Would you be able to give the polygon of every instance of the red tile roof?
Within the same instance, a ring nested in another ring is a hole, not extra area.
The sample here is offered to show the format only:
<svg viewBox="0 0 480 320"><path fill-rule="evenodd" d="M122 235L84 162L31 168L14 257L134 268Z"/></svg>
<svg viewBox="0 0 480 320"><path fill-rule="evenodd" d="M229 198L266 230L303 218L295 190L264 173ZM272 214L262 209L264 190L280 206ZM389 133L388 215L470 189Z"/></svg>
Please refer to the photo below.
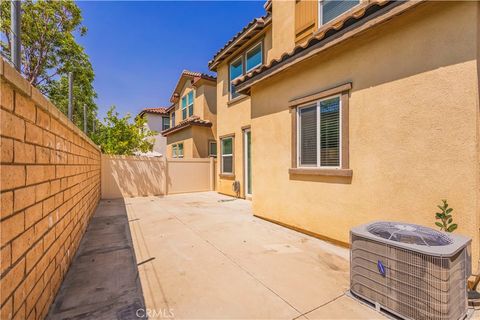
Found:
<svg viewBox="0 0 480 320"><path fill-rule="evenodd" d="M412 7L423 1L401 1L373 0L360 5L340 16L323 27L310 39L305 44L297 45L291 52L283 54L279 59L275 59L266 64L255 69L232 82L234 83L238 92L246 93L251 85L281 71L283 67L289 65L302 61L304 56L306 57L315 52L322 50L327 43L336 39L341 32L351 30L358 26L362 26L363 22L381 16L385 15L392 11L397 7L402 6L403 10ZM384 11L379 10L384 9Z"/></svg>
<svg viewBox="0 0 480 320"><path fill-rule="evenodd" d="M213 58L209 61L208 65L210 70L215 71L219 63L225 59L228 55L232 53L243 45L263 30L267 26L271 23L271 16L272 15L268 14L262 17L254 19L250 22L239 32L235 35L220 49L214 54Z"/></svg>
<svg viewBox="0 0 480 320"><path fill-rule="evenodd" d="M139 116L141 116L146 113L159 114L163 114L167 115L168 113L168 108L170 108L171 107L167 107L163 106L165 107L148 108L144 108L139 114Z"/></svg>
<svg viewBox="0 0 480 320"><path fill-rule="evenodd" d="M194 115L180 122L175 126L165 130L161 132L163 136L166 136L178 131L191 126L196 126L211 127L212 123L208 120L204 120L197 116Z"/></svg>

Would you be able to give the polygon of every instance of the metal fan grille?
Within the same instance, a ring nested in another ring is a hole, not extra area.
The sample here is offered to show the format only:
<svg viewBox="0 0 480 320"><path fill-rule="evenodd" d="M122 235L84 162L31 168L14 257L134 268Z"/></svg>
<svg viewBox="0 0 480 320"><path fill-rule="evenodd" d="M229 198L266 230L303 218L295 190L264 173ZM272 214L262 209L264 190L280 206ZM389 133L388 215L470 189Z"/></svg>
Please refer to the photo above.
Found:
<svg viewBox="0 0 480 320"><path fill-rule="evenodd" d="M382 238L402 243L426 246L444 246L452 244L452 239L447 235L433 229L417 225L393 222L376 222L367 227L368 232Z"/></svg>

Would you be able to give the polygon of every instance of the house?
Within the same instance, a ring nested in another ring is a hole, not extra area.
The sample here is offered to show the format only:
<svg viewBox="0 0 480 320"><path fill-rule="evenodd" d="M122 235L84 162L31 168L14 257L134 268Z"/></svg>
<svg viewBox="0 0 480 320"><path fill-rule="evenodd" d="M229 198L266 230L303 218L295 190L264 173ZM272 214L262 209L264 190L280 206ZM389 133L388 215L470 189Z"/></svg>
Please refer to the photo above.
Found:
<svg viewBox="0 0 480 320"><path fill-rule="evenodd" d="M146 125L147 129L158 133L154 137L153 135L154 141L153 151L164 155L166 154L166 138L162 136L161 132L169 128L170 122L169 114L167 111L168 107L160 107L156 108L146 108L142 110L139 114L140 117L146 117Z"/></svg>
<svg viewBox="0 0 480 320"><path fill-rule="evenodd" d="M348 244L350 227L374 220L406 221L434 227L436 207L445 198L454 209L453 218L458 225L457 232L473 238L473 262L478 258L479 241L480 193L479 146L480 2L392 1L273 1L267 2L268 15L250 23L215 55L209 67L217 73L218 135L220 139L220 173L218 187L220 192L232 194L228 181L237 180L241 185L241 196L251 193L254 214L270 221L344 245ZM262 44L263 61L253 69L248 66L249 53L257 43ZM245 178L253 175L252 191L246 191ZM244 173L245 166L251 171Z"/></svg>
<svg viewBox="0 0 480 320"><path fill-rule="evenodd" d="M181 74L172 95L170 100L172 104L167 110L170 118L170 128L162 131L162 135L166 138L167 148L167 157L178 158L204 158L212 156L216 156L216 116L217 112L216 108L217 104L216 97L216 77L206 74L184 70Z"/></svg>

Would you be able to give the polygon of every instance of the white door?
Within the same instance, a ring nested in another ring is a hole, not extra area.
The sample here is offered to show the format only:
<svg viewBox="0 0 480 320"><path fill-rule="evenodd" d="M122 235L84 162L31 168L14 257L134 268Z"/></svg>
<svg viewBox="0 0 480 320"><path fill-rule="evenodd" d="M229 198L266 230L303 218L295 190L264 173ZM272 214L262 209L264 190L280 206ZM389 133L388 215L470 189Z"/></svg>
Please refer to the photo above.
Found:
<svg viewBox="0 0 480 320"><path fill-rule="evenodd" d="M250 129L246 129L245 131L244 129L244 170L245 168L244 177L245 195L251 197L252 193L252 172L251 165L252 161L251 156L251 131Z"/></svg>

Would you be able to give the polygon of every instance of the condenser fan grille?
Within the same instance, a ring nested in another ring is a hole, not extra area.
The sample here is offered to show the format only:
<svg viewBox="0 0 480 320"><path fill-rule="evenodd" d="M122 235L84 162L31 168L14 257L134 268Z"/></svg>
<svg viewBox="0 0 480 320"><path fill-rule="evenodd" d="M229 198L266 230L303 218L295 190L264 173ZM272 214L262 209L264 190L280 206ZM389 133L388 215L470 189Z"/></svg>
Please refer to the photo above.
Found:
<svg viewBox="0 0 480 320"><path fill-rule="evenodd" d="M394 222L379 222L371 224L367 227L367 231L376 236L389 240L401 243L409 244L413 244L425 246L444 246L452 244L452 239L447 235L438 231L417 225Z"/></svg>

